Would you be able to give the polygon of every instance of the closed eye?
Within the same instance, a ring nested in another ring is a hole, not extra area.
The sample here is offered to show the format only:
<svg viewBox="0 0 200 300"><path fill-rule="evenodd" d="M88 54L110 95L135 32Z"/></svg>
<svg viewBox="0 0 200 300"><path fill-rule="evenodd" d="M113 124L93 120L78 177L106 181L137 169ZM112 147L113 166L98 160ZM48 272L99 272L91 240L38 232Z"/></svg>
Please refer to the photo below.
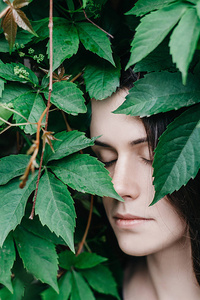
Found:
<svg viewBox="0 0 200 300"><path fill-rule="evenodd" d="M101 160L101 161L105 166L107 168L113 165L116 161L116 159L111 161L106 162Z"/></svg>
<svg viewBox="0 0 200 300"><path fill-rule="evenodd" d="M146 164L152 165L153 161L152 159L147 159L142 157L143 162Z"/></svg>

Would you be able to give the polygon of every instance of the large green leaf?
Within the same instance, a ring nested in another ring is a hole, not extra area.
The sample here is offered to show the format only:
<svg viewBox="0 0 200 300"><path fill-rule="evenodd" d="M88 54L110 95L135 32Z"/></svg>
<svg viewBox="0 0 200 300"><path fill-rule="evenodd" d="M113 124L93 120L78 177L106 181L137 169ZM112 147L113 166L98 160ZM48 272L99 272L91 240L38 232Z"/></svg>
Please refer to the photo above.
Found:
<svg viewBox="0 0 200 300"><path fill-rule="evenodd" d="M57 82L53 84L53 90L51 96L51 103L52 103L60 109L64 111L69 114L76 115L79 113L84 113L86 112L86 108L85 103L84 105L85 100L82 95L83 94L81 90L77 88L76 84L75 84L71 82L64 81L60 81L62 82ZM47 100L48 98L48 91L44 93Z"/></svg>
<svg viewBox="0 0 200 300"><path fill-rule="evenodd" d="M1 289L0 290L0 299L3 300L14 300L23 299L24 293L24 284L20 279L16 278L14 278L13 283L13 293L10 292L6 287Z"/></svg>
<svg viewBox="0 0 200 300"><path fill-rule="evenodd" d="M182 75L183 83L186 83L187 74L190 62L191 62L199 38L200 32L200 21L197 15L196 9L188 9L181 19L179 23L174 30L171 36L169 45L171 54L172 54L173 60L176 64L177 68L181 71Z"/></svg>
<svg viewBox="0 0 200 300"><path fill-rule="evenodd" d="M109 40L106 34L98 28L90 23L84 22L76 24L78 31L80 39L86 49L92 52L105 59L115 66L115 64L112 55L111 45Z"/></svg>
<svg viewBox="0 0 200 300"><path fill-rule="evenodd" d="M6 286L10 292L13 292L13 289L11 281L11 271L10 271L13 265L15 258L15 249L13 240L11 236L9 235L6 239L2 247L1 249L0 247L0 283Z"/></svg>
<svg viewBox="0 0 200 300"><path fill-rule="evenodd" d="M7 236L10 231L15 229L16 226L20 223L24 213L26 203L29 196L34 189L36 184L37 174L36 172L34 175L30 176L27 182L25 187L22 189L19 188L19 180L18 178L11 181L5 185L0 187L0 247L2 246Z"/></svg>
<svg viewBox="0 0 200 300"><path fill-rule="evenodd" d="M115 92L117 87L119 87L120 67L116 68L111 65L107 62L106 61L102 61L96 64L87 65L84 72L84 78L86 86L86 90L89 92L90 98L94 98L100 100L104 99L110 96L114 92Z"/></svg>
<svg viewBox="0 0 200 300"><path fill-rule="evenodd" d="M79 39L77 30L75 26L71 23L70 23L65 19L60 18L60 22L55 24L53 28L53 70L54 70L59 67L64 60L71 57L73 55L77 53L79 45ZM49 57L49 42L48 44L48 48L47 52Z"/></svg>
<svg viewBox="0 0 200 300"><path fill-rule="evenodd" d="M3 104L0 103L0 125L4 124L6 120L8 120L11 116L14 113L9 109L13 108L13 105L11 103L5 104L1 103Z"/></svg>
<svg viewBox="0 0 200 300"><path fill-rule="evenodd" d="M130 10L125 14L128 15L132 15L141 16L154 10L160 9L167 6L171 3L175 1L173 0L161 0L163 1L157 0L138 0L131 10Z"/></svg>
<svg viewBox="0 0 200 300"><path fill-rule="evenodd" d="M18 97L23 94L28 92L32 90L29 86L22 84L18 82L19 83L10 83L5 85L5 88L2 94L2 98L0 98L0 103L8 103L12 102Z"/></svg>
<svg viewBox="0 0 200 300"><path fill-rule="evenodd" d="M75 271L72 271L72 285L73 283L72 287L71 300L95 300L95 298L90 288L82 276L82 275Z"/></svg>
<svg viewBox="0 0 200 300"><path fill-rule="evenodd" d="M51 149L47 148L44 154L44 160L47 161L55 160L60 159L66 156L85 148L94 145L94 143L92 139L90 139L86 138L85 134L81 132L74 130L75 131L68 132L64 131L54 135L56 139L59 139L52 142L55 152L54 154Z"/></svg>
<svg viewBox="0 0 200 300"><path fill-rule="evenodd" d="M74 251L73 235L74 231L76 214L74 209L73 200L66 186L52 174L46 171L42 177L41 176L38 192L37 200L35 210L36 208L36 214L38 214L42 224L48 226L50 230L56 234L57 236L61 236L69 246L72 251Z"/></svg>
<svg viewBox="0 0 200 300"><path fill-rule="evenodd" d="M142 79L136 82L134 87L130 90L125 102L114 112L119 113L137 116L147 116L161 112L165 112L171 110L178 109L185 106L189 106L194 104L200 102L200 90L199 79L191 74L189 74L186 87L182 84L181 77L180 73L171 73L164 71L166 72L160 72L148 74Z"/></svg>
<svg viewBox="0 0 200 300"><path fill-rule="evenodd" d="M200 157L199 153L200 145L200 106L199 104L190 108L169 125L167 129L161 137L155 152L155 156L153 165L154 169L154 183L156 192L153 203L155 203L166 195L178 190L189 181L189 179L195 177L200 167Z"/></svg>
<svg viewBox="0 0 200 300"><path fill-rule="evenodd" d="M15 230L14 234L16 245L20 256L26 269L38 279L45 283L49 284L53 288L59 293L57 282L57 272L58 266L57 255L55 247L52 243L33 234L21 226L20 226Z"/></svg>
<svg viewBox="0 0 200 300"><path fill-rule="evenodd" d="M131 49L131 56L127 66L127 68L132 65L139 61L149 54L152 51L160 44L170 31L176 24L188 7L187 3L177 3L151 13L141 19L141 23L136 29L136 33L134 38L131 44L132 48Z"/></svg>
<svg viewBox="0 0 200 300"><path fill-rule="evenodd" d="M68 157L61 161L60 161L55 164L50 166L53 171L56 175L59 178L65 183L74 189L84 193L86 192L92 194L96 194L100 196L107 196L112 197L119 200L123 200L115 191L113 187L109 173L104 167L104 165L95 158L86 154L75 154L69 157Z"/></svg>
<svg viewBox="0 0 200 300"><path fill-rule="evenodd" d="M36 215L33 220L30 220L26 215L22 220L21 225L25 228L30 232L37 236L50 242L56 245L58 244L61 245L66 245L65 241L61 238L56 236L55 233L51 232L47 226L43 226L40 221L38 216Z"/></svg>
<svg viewBox="0 0 200 300"><path fill-rule="evenodd" d="M100 256L94 253L84 252L80 254L77 256L71 252L67 250L68 251L64 251L59 254L59 265L63 268L69 271L72 266L79 269L83 269L92 268L97 265L103 262L107 261L107 258Z"/></svg>
<svg viewBox="0 0 200 300"><path fill-rule="evenodd" d="M118 299L120 299L117 289L117 285L111 272L107 267L100 265L98 265L91 269L86 269L81 271L81 273L86 279L91 287L95 290L100 293L112 295Z"/></svg>
<svg viewBox="0 0 200 300"><path fill-rule="evenodd" d="M23 94L17 98L14 102L14 109L22 115L31 123L36 123L40 120L39 119L46 107L43 100L41 95L37 93L36 93L28 92L30 93ZM36 133L37 129L37 124L30 124L26 125L21 125L20 127L28 134L32 134ZM23 123L27 121L19 115L15 113L14 117L17 123ZM43 121L45 124L45 118L44 116Z"/></svg>
<svg viewBox="0 0 200 300"><path fill-rule="evenodd" d="M23 174L29 161L30 157L31 156L20 154L16 155L12 155L4 157L0 159L0 185L4 185L5 184L9 181L15 177Z"/></svg>
<svg viewBox="0 0 200 300"><path fill-rule="evenodd" d="M0 77L4 78L4 79L12 81L27 82L31 82L35 85L39 84L38 83L38 79L34 72L20 63L8 63L4 64L0 59ZM23 72L27 72L27 75L20 77L20 74L17 75L16 72L16 67L20 69L21 69L21 73Z"/></svg>
<svg viewBox="0 0 200 300"><path fill-rule="evenodd" d="M42 293L41 295L43 300L68 300L71 292L72 284L72 276L71 272L66 272L68 273L64 274L58 282L59 290L59 294L58 294L51 288L48 289L43 292Z"/></svg>
<svg viewBox="0 0 200 300"><path fill-rule="evenodd" d="M4 89L4 87L5 81L1 79L0 80L0 97L2 97L2 93Z"/></svg>
<svg viewBox="0 0 200 300"><path fill-rule="evenodd" d="M175 65L172 61L172 58L169 52L168 41L168 39L165 39L162 43L144 58L136 64L134 68L134 72L152 72L164 70L170 70L177 71Z"/></svg>

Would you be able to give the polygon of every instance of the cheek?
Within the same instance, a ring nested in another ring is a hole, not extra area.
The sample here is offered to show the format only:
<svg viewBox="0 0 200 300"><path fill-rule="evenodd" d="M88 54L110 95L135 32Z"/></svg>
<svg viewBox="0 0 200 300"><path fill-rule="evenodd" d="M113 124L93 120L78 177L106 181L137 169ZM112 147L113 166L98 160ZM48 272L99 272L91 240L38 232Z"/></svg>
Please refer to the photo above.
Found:
<svg viewBox="0 0 200 300"><path fill-rule="evenodd" d="M180 217L175 208L171 205L167 199L161 199L155 206L155 207L157 211L157 220L159 224L160 228L160 231L171 236L171 239L175 238L175 239L185 235L187 231L187 225L185 221Z"/></svg>
<svg viewBox="0 0 200 300"><path fill-rule="evenodd" d="M109 217L111 214L113 207L113 201L112 199L107 197L103 197L103 204L106 214L109 220Z"/></svg>

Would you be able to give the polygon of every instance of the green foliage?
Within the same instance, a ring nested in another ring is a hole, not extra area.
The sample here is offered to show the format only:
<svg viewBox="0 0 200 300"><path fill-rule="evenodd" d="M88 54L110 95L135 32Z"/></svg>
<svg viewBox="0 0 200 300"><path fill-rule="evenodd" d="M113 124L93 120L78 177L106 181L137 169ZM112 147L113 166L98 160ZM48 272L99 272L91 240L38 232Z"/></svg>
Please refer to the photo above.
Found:
<svg viewBox="0 0 200 300"><path fill-rule="evenodd" d="M28 271L34 275L35 277L43 282L47 283L51 286L58 292L57 280L56 276L57 268L57 255L55 250L55 246L52 243L37 236L28 231L24 227L19 226L15 232L15 240L18 252L23 261L24 265ZM43 266L43 268L40 267Z"/></svg>
<svg viewBox="0 0 200 300"><path fill-rule="evenodd" d="M62 182L58 180L50 173L46 171L42 178L41 177L38 193L38 200L36 204L36 214L38 214L42 224L48 226L50 230L63 238L69 246L72 251L74 251L73 235L75 224L75 213L73 204L73 200L66 186ZM48 193L45 192L48 191Z"/></svg>
<svg viewBox="0 0 200 300"><path fill-rule="evenodd" d="M100 196L110 196L122 201L122 198L115 192L111 188L111 180L109 177L105 177L105 174L108 174L107 170L104 168L102 163L97 160L97 159L86 154L75 154L64 159L56 164L51 165L50 167L57 177L72 188L84 193L96 194Z"/></svg>
<svg viewBox="0 0 200 300"><path fill-rule="evenodd" d="M200 166L199 154L200 142L200 94L199 81L200 61L199 57L200 15L200 1L166 0L139 0L134 4L127 0L122 1L84 0L81 5L78 0L54 0L53 21L53 86L50 100L51 104L47 127L45 130L46 106L49 95L49 67L50 53L48 7L48 1L35 1L15 0L12 7L0 0L0 16L2 20L2 27L0 31L0 135L0 226L0 300L42 299L77 300L88 299L120 299L115 280L116 273L109 270L109 261L103 255L104 226L98 218L98 233L92 230L81 254L77 255L85 229L90 203L90 195L106 196L119 200L123 200L114 190L109 174L100 161L90 155L89 147L94 145L94 139L88 138L82 130L88 131L90 116L89 98L104 99L112 95L120 85L121 58L130 51L130 58L126 67L133 65L135 72L141 72L125 101L115 112L129 115L142 117L180 109L185 111L170 124L162 136L155 151L154 167L155 203L169 193L179 189L198 173ZM35 194L35 213L33 220L29 219ZM39 164L41 168L38 191L36 187L38 173L37 169ZM99 216L98 202L95 198L93 210ZM43 163L39 163L43 155Z"/></svg>
<svg viewBox="0 0 200 300"><path fill-rule="evenodd" d="M189 106L194 104L200 102L200 98L199 79L191 74L188 77L187 85L184 86L181 81L180 73L171 73L166 71L164 72L154 72L147 75L142 79L141 79L136 82L134 87L130 90L129 94L126 98L127 100L120 107L115 110L115 113L123 113L142 117L163 112L169 111L174 109L176 110L180 108L185 106Z"/></svg>
<svg viewBox="0 0 200 300"><path fill-rule="evenodd" d="M36 173L34 176L30 176L29 180L28 180L25 189L19 189L19 182L18 178L11 181L7 184L0 187L0 197L3 201L0 202L0 246L1 248L6 238L10 231L14 229L20 223L22 218L24 214L27 199L35 188L36 180Z"/></svg>
<svg viewBox="0 0 200 300"><path fill-rule="evenodd" d="M27 155L20 154L18 155L12 155L5 157L1 158L0 163L0 184L3 185L5 184L13 178L23 174L25 170L25 166L27 165L29 160L29 156Z"/></svg>
<svg viewBox="0 0 200 300"><path fill-rule="evenodd" d="M70 82L62 81L63 82L58 82L54 83L53 91L52 94L51 103L52 103L60 109L61 109L65 112L71 114L76 115L79 113L85 113L86 111L86 107L84 103L84 99L82 95L82 92L77 88L75 84ZM48 100L48 92L45 92L45 95Z"/></svg>
<svg viewBox="0 0 200 300"><path fill-rule="evenodd" d="M120 68L116 68L111 65L105 61L96 61L98 62L87 66L84 73L84 78L86 86L86 90L88 91L91 98L95 98L99 100L105 99L106 98L116 91L116 88L119 87Z"/></svg>
<svg viewBox="0 0 200 300"><path fill-rule="evenodd" d="M154 182L156 193L154 199L154 203L167 194L180 189L182 185L186 184L190 179L195 177L200 167L199 147L200 145L200 122L199 118L200 114L200 106L199 104L190 108L169 125L167 129L161 138L155 153L154 168L154 172L155 178ZM165 164L165 170L163 173L163 168L160 168L164 160ZM177 146L174 148L174 144Z"/></svg>
<svg viewBox="0 0 200 300"><path fill-rule="evenodd" d="M0 278L0 282L6 286L11 293L13 293L13 287L11 281L11 269L13 265L15 258L15 252L14 243L12 238L10 234L6 239L2 247L1 249L0 247L0 271L1 269Z"/></svg>

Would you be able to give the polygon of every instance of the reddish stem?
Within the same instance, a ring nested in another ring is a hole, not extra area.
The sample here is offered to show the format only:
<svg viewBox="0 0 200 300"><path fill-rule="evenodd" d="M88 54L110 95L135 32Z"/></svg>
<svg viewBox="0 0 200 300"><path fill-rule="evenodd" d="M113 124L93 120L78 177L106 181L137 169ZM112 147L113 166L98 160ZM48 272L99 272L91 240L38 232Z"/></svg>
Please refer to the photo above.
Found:
<svg viewBox="0 0 200 300"><path fill-rule="evenodd" d="M91 222L92 217L93 205L93 197L94 199L93 195L91 195L91 199L90 208L88 219L87 225L85 231L85 232L81 241L78 248L76 255L77 257L81 252L83 247L88 233Z"/></svg>
<svg viewBox="0 0 200 300"><path fill-rule="evenodd" d="M49 92L47 106L45 110L46 114L46 117L45 130L47 130L48 123L49 111L51 103L50 104L51 95L53 84L53 0L50 0L49 22L49 29L50 49L50 66L49 71L50 69L49 88ZM35 210L35 207L38 190L40 177L42 167L43 157L44 151L42 151L40 162L39 170L37 179L36 188L34 196L33 204L31 213L29 219L33 219ZM40 126L38 123L37 138L39 138ZM42 123L43 115L43 114L42 113L42 118L40 118L40 119Z"/></svg>

